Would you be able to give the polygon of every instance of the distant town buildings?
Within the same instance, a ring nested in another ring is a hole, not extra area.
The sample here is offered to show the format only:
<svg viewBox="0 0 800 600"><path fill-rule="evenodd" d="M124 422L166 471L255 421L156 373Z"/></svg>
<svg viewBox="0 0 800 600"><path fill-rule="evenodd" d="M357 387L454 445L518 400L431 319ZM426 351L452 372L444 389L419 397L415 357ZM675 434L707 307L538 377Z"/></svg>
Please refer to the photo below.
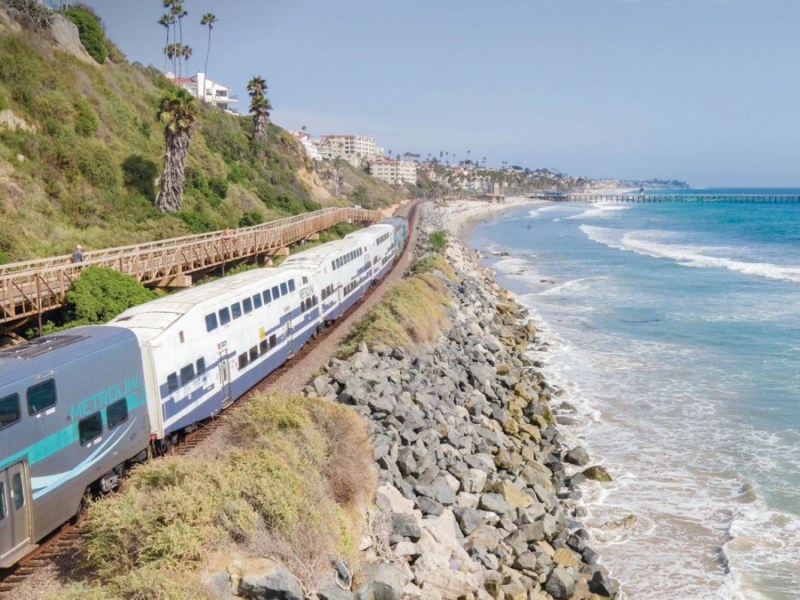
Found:
<svg viewBox="0 0 800 600"><path fill-rule="evenodd" d="M311 159L320 160L323 158L319 148L319 143L314 140L304 131L299 131L292 134L298 139L304 148L306 153Z"/></svg>
<svg viewBox="0 0 800 600"><path fill-rule="evenodd" d="M376 146L374 138L348 134L344 135L323 135L319 143L319 149L323 159L343 159L358 169L367 162L383 156L383 149Z"/></svg>
<svg viewBox="0 0 800 600"><path fill-rule="evenodd" d="M373 160L369 162L369 171L372 176L392 184L416 184L417 180L417 163L412 161L392 160Z"/></svg>
<svg viewBox="0 0 800 600"><path fill-rule="evenodd" d="M195 76L178 78L172 73L167 72L166 76L172 80L175 84L186 89L196 97L225 111L230 112L236 112L235 105L239 101L237 96L233 95L231 88L208 78L204 72L198 72Z"/></svg>

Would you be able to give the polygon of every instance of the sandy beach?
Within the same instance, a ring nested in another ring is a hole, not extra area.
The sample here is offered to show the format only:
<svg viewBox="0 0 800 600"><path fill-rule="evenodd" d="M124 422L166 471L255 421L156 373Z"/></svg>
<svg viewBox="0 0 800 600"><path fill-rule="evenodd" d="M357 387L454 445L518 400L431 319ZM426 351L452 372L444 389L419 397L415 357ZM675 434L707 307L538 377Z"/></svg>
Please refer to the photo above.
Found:
<svg viewBox="0 0 800 600"><path fill-rule="evenodd" d="M535 200L522 196L507 197L503 203L496 203L480 200L462 200L448 204L440 208L444 223L450 235L466 243L475 225L492 214L519 207L529 205L542 204L547 201Z"/></svg>

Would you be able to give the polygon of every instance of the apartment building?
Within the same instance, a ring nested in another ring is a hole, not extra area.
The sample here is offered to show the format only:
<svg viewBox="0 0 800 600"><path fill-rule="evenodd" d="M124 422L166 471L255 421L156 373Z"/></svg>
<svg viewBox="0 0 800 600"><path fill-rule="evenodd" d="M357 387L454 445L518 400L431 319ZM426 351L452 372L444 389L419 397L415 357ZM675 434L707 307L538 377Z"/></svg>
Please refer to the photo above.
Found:
<svg viewBox="0 0 800 600"><path fill-rule="evenodd" d="M382 148L376 146L374 138L347 134L345 135L323 135L321 139L320 148L320 152L323 158L328 159L332 159L339 158L345 160L355 167L360 167L366 162L382 156L383 152Z"/></svg>
<svg viewBox="0 0 800 600"><path fill-rule="evenodd" d="M374 160L369 162L369 169L371 175L391 184L406 184L404 183L416 184L417 178L416 163L411 161L389 160Z"/></svg>

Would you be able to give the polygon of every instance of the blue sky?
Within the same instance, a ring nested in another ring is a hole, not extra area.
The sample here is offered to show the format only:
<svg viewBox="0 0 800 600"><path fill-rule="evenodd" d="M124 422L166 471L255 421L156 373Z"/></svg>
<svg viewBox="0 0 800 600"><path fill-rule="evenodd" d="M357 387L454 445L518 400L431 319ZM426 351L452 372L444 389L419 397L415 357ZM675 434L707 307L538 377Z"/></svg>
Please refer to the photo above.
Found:
<svg viewBox="0 0 800 600"><path fill-rule="evenodd" d="M680 178L698 186L800 186L800 69L799 0L185 0L184 41L194 48L190 71L203 68L207 30L198 23L205 12L216 14L208 76L233 87L247 113L246 82L255 74L267 79L275 123L291 130L306 125L312 135L350 133L373 136L386 150L437 154L441 151L499 166L502 161L531 168L552 167L573 175L626 178ZM102 17L108 33L130 60L162 67L165 30L156 23L164 11L160 0L85 0Z"/></svg>

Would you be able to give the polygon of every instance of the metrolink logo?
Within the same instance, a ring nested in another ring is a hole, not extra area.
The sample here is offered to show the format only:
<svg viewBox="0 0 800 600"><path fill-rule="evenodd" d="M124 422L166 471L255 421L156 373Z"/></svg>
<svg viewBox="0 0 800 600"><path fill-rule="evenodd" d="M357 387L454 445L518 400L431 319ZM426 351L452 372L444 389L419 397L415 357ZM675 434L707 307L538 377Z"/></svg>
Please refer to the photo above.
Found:
<svg viewBox="0 0 800 600"><path fill-rule="evenodd" d="M137 375L126 379L120 383L115 383L106 388L80 400L75 406L70 407L70 417L73 421L94 413L114 402L118 400L139 392L143 385L141 376Z"/></svg>

